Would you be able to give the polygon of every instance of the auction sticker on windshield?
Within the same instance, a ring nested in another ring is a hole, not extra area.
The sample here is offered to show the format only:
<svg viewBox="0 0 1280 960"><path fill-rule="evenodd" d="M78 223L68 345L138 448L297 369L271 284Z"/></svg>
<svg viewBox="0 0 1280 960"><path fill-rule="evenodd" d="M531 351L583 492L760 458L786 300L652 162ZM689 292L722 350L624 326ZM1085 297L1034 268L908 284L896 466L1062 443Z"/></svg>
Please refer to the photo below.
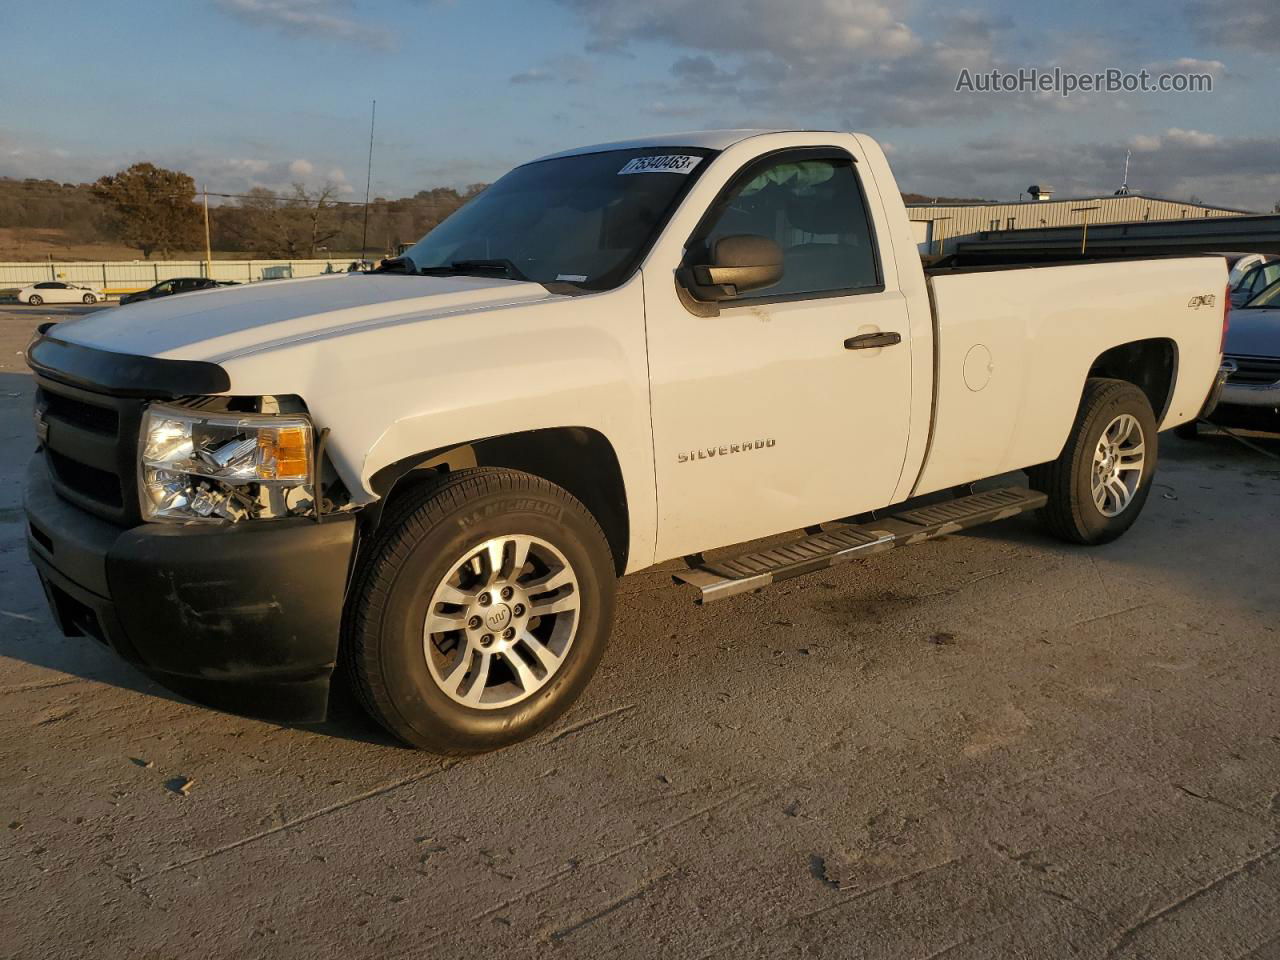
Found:
<svg viewBox="0 0 1280 960"><path fill-rule="evenodd" d="M631 160L619 171L618 175L645 173L667 173L688 174L695 168L702 158L698 156L680 155L659 155L638 157Z"/></svg>

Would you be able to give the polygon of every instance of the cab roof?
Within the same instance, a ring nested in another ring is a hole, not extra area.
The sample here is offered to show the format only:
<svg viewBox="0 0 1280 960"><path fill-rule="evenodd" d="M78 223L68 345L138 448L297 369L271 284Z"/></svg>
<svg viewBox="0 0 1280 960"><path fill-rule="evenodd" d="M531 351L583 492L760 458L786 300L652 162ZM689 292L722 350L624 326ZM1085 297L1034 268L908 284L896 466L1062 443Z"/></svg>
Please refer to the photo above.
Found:
<svg viewBox="0 0 1280 960"><path fill-rule="evenodd" d="M743 140L756 136L784 132L795 132L781 129L757 129L745 128L688 132L583 146L539 157L538 160L544 160L616 150L661 147L679 148L684 147L700 148L721 151Z"/></svg>

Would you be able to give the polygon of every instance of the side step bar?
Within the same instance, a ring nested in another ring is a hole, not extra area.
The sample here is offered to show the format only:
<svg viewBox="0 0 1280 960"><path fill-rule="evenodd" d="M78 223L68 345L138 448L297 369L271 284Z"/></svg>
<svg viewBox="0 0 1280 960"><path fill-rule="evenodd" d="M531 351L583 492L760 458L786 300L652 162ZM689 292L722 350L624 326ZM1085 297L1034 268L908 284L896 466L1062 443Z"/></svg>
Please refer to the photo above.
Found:
<svg viewBox="0 0 1280 960"><path fill-rule="evenodd" d="M1043 493L1016 486L975 494L909 510L863 524L840 524L792 542L722 560L708 561L673 575L674 580L697 587L701 591L700 604L759 589L770 584L852 560L1020 514L1044 506L1048 499Z"/></svg>

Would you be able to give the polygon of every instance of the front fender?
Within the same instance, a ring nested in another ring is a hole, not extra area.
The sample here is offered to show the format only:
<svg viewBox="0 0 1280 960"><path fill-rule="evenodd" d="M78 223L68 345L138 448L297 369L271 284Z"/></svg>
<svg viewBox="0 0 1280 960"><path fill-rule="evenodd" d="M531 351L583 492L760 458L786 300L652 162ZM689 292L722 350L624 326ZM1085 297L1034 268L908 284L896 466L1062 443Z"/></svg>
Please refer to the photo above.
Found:
<svg viewBox="0 0 1280 960"><path fill-rule="evenodd" d="M638 276L622 287L605 293L547 299L457 315L438 316L293 344L228 361L233 393L290 393L302 396L318 426L330 428L327 451L345 485L359 504L378 499L371 478L382 468L419 454L512 433L569 426L592 428L608 439L617 454L630 509L630 570L652 564L656 518L643 302Z"/></svg>

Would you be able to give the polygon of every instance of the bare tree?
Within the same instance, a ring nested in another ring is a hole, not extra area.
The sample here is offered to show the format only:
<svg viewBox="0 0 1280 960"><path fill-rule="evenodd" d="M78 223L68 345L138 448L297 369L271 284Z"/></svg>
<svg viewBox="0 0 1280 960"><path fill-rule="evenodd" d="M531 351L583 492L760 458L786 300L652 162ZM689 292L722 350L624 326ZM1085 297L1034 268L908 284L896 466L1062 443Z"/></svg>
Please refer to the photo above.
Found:
<svg viewBox="0 0 1280 960"><path fill-rule="evenodd" d="M303 184L294 182L293 189L292 207L303 212L302 219L306 227L306 246L308 259L314 259L317 247L339 234L344 226L346 207L333 202L338 189L334 183L326 181L316 192L309 192Z"/></svg>
<svg viewBox="0 0 1280 960"><path fill-rule="evenodd" d="M241 234L241 242L264 256L315 259L317 249L340 233L348 217L348 207L335 202L336 186L329 182L313 192L300 183L293 183L291 196L279 197L264 188L254 188L238 205L242 215L238 221L230 221L228 225Z"/></svg>

